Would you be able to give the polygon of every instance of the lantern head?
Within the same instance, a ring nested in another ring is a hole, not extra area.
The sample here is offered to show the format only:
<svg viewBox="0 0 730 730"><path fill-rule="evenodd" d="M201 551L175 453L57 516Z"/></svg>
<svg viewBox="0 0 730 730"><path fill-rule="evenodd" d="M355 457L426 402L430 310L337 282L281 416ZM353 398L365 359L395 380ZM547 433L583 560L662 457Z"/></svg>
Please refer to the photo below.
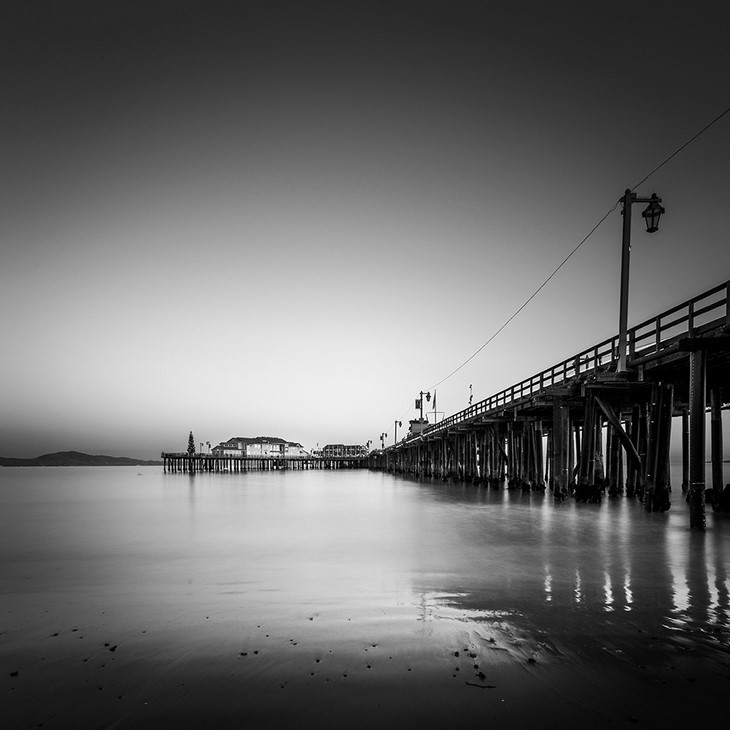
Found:
<svg viewBox="0 0 730 730"><path fill-rule="evenodd" d="M666 210L660 205L661 199L656 196L656 194L652 194L650 197L650 201L648 206L642 213L647 225L647 232L651 233L657 231L660 217Z"/></svg>

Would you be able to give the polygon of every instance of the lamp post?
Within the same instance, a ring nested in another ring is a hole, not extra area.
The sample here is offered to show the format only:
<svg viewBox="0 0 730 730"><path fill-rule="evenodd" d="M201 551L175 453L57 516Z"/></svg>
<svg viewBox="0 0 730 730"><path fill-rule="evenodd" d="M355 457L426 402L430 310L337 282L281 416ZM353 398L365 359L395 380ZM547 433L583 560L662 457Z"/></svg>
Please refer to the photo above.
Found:
<svg viewBox="0 0 730 730"><path fill-rule="evenodd" d="M394 445L397 444L397 430L399 426L402 426L402 422L398 420L394 420Z"/></svg>
<svg viewBox="0 0 730 730"><path fill-rule="evenodd" d="M387 433L383 432L380 437L381 443L381 449L383 449L385 448L384 444L385 440L386 437L387 439Z"/></svg>
<svg viewBox="0 0 730 730"><path fill-rule="evenodd" d="M631 211L633 203L648 203L647 207L642 213L647 225L647 233L657 232L660 217L665 211L661 205L662 199L653 194L649 198L639 197L628 188L621 200L623 204L623 224L621 270L619 319L619 355L618 372L625 372L627 368L627 337L630 249L631 227Z"/></svg>
<svg viewBox="0 0 730 730"><path fill-rule="evenodd" d="M420 420L423 421L423 399L425 395L427 402L430 402L431 396L430 392L425 393L422 391L420 391L420 397L415 400L415 407L420 409Z"/></svg>

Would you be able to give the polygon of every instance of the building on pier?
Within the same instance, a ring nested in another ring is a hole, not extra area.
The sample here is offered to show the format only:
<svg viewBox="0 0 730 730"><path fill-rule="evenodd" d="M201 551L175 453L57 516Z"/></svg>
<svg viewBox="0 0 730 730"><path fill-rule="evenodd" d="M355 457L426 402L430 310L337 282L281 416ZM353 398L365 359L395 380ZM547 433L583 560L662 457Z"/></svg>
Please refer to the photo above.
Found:
<svg viewBox="0 0 730 730"><path fill-rule="evenodd" d="M428 419L424 418L417 418L409 421L409 429L408 434L409 436L421 434L429 425Z"/></svg>
<svg viewBox="0 0 730 730"><path fill-rule="evenodd" d="M252 438L246 437L233 437L224 442L222 442L212 449L212 455L219 456L253 457L272 458L286 458L305 457L309 455L300 443L286 441L278 437L262 436Z"/></svg>
<svg viewBox="0 0 730 730"><path fill-rule="evenodd" d="M357 458L367 456L368 452L366 447L363 445L328 444L322 448L322 455L324 458L339 457L353 457Z"/></svg>

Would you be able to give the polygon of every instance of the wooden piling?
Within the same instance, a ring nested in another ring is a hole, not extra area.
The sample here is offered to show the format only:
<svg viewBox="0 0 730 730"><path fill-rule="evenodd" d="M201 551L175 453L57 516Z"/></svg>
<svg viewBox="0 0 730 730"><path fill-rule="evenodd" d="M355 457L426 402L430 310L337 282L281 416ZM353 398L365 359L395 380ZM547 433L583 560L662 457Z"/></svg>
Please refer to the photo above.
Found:
<svg viewBox="0 0 730 730"><path fill-rule="evenodd" d="M552 448L552 489L555 500L561 501L569 496L569 480L568 476L569 464L568 452L569 448L570 431L568 407L560 400L556 399L553 405Z"/></svg>
<svg viewBox="0 0 730 730"><path fill-rule="evenodd" d="M704 350L698 349L691 352L689 358L689 368L690 372L689 383L690 406L689 419L689 485L687 497L690 513L690 529L696 531L703 531L706 527L705 500L705 418L706 396L706 359Z"/></svg>
<svg viewBox="0 0 730 730"><path fill-rule="evenodd" d="M661 384L653 385L652 392L652 401L650 409L647 432L647 448L644 504L646 511L665 511L670 508L669 459L669 449L671 430L672 402L672 387Z"/></svg>
<svg viewBox="0 0 730 730"><path fill-rule="evenodd" d="M713 508L719 507L723 489L723 441L722 418L721 410L722 400L719 388L713 388L710 392L711 419L710 423L711 429L711 463L712 485L712 500Z"/></svg>

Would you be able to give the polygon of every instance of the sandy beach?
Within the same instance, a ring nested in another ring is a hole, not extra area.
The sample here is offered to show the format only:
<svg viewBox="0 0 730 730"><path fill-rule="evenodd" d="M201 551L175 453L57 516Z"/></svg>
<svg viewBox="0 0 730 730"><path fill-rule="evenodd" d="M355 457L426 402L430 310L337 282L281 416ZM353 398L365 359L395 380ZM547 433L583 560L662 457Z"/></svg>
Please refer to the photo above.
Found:
<svg viewBox="0 0 730 730"><path fill-rule="evenodd" d="M584 636L580 626L565 626L554 632L527 628L515 614L475 617L432 596L421 606L400 607L385 615L347 615L331 608L294 620L287 627L259 616L260 623L201 613L200 623L170 627L159 622L130 627L122 616L102 615L75 624L50 611L42 611L44 618L33 620L30 607L26 626L2 632L4 727L117 728L161 727L300 728L385 727L481 727L489 723L499 728L580 726L613 727L636 722L645 727L686 727L712 718L730 688L726 627L696 632L636 625L628 616L617 616L615 629L602 636ZM555 619L544 615L546 625Z"/></svg>

